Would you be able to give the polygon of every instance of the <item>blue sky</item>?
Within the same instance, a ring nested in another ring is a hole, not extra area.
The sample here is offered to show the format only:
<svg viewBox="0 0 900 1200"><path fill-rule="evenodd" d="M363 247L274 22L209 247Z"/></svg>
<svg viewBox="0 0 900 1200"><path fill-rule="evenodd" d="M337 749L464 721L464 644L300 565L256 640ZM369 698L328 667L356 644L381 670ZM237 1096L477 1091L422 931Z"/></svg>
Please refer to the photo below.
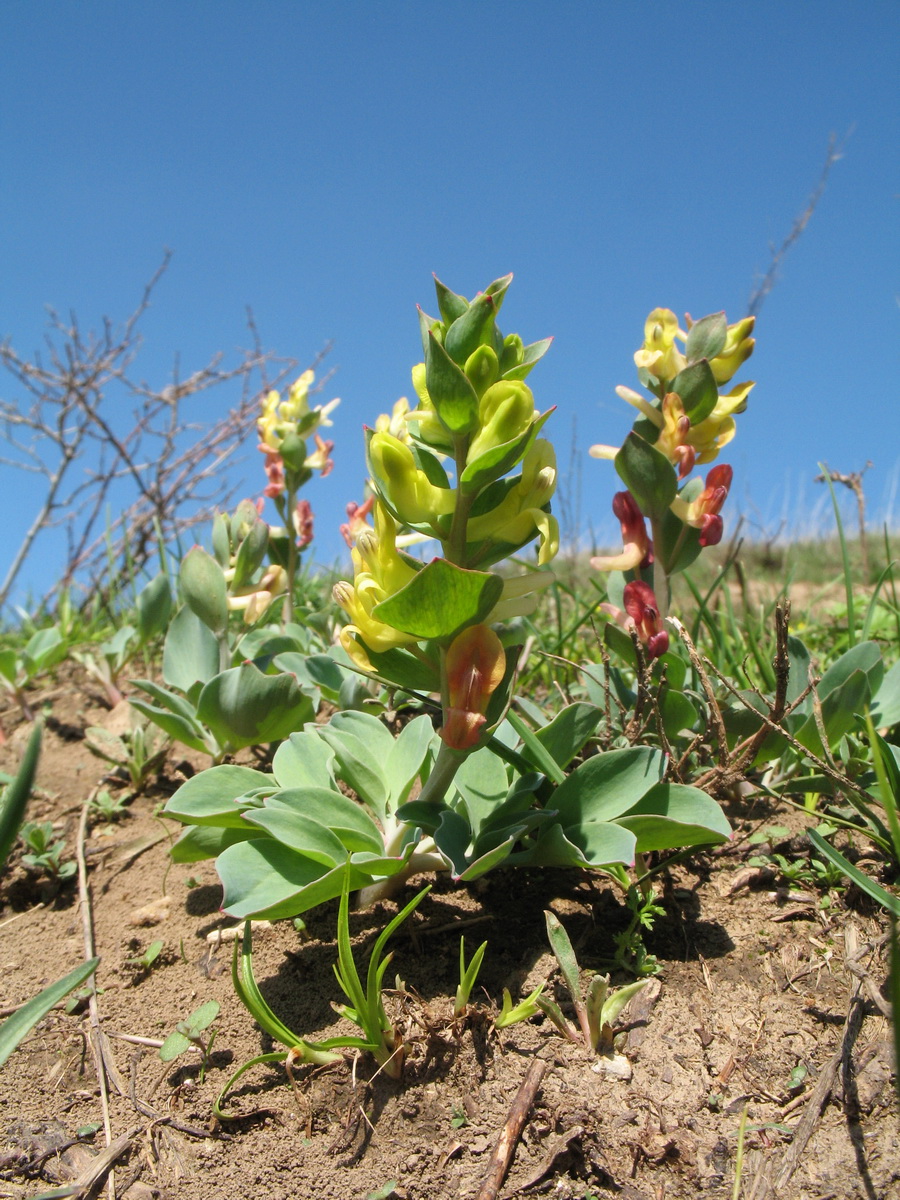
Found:
<svg viewBox="0 0 900 1200"><path fill-rule="evenodd" d="M26 354L42 344L46 306L76 311L84 327L128 314L168 246L175 255L146 318L138 374L162 387L177 353L184 373L248 343L243 313L251 305L265 346L305 363L333 339L336 469L308 491L317 513L317 557L328 562L341 552L337 529L346 501L362 496L362 426L410 390L409 369L420 355L415 303L434 309L431 271L468 296L508 270L516 273L500 324L530 340L555 334L553 349L529 379L540 407L559 406L549 427L567 471L575 421L584 519L610 533L614 469L586 457L588 444L621 440L633 414L612 392L616 383L634 384L632 356L651 307L743 316L755 272L762 272L817 182L830 133L851 134L821 203L761 312L750 376L758 382L729 453L736 479L725 519L742 510L771 531L785 513L802 526L823 490L810 482L821 459L847 472L874 460L866 483L874 513L892 508L900 446L897 406L900 180L900 7L889 2L846 3L460 2L205 3L8 0L0 7L0 262L0 333ZM17 496L0 533L0 570L11 559L37 500L14 469L1 465L4 496ZM53 578L59 552L49 541L25 569L21 583L41 589ZM192 417L211 422L231 397L220 391L198 401ZM261 488L251 430L242 472L253 495ZM9 379L0 376L0 398L21 398Z"/></svg>

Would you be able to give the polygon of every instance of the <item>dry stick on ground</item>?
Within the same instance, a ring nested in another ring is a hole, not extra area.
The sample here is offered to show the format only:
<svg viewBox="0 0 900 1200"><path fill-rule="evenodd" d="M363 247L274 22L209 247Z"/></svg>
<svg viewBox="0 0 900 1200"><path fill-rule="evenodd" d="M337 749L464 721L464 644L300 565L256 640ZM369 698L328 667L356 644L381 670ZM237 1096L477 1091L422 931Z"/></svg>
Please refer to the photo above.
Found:
<svg viewBox="0 0 900 1200"><path fill-rule="evenodd" d="M108 1155L112 1148L112 1142L107 1074L107 1059L111 1052L102 1033L96 997L96 974L91 977L92 982L89 1004L91 1031L90 1041L96 1068L100 1093L104 1132ZM80 902L86 959L95 958L95 946L90 892L87 877L85 846L89 808L99 788L95 788L84 803L79 824L76 848ZM115 1200L116 1193L114 1175L112 1168L115 1160L124 1150L120 1149L110 1161L107 1182L110 1200Z"/></svg>
<svg viewBox="0 0 900 1200"><path fill-rule="evenodd" d="M547 1068L547 1062L536 1058L530 1064L524 1080L515 1097L503 1128L493 1151L487 1175L477 1196L477 1200L494 1200L509 1169L517 1143L526 1122Z"/></svg>
<svg viewBox="0 0 900 1200"><path fill-rule="evenodd" d="M839 1070L843 1067L845 1072L849 1070L849 1059L864 1018L864 1002L861 995L863 980L854 977L840 1045L822 1071L802 1117L794 1130L791 1143L773 1180L774 1169L769 1171L766 1163L761 1164L754 1177L746 1200L773 1200L786 1195L785 1189L802 1158L808 1143L832 1090ZM856 927L849 923L845 932L845 960L854 960L858 954L858 944Z"/></svg>

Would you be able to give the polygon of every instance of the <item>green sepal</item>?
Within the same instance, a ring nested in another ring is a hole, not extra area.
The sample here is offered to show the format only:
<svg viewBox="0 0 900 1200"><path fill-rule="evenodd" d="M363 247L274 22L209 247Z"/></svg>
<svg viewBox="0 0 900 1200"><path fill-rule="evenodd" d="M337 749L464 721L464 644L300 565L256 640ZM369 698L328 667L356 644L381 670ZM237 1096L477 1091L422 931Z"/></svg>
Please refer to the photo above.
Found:
<svg viewBox="0 0 900 1200"><path fill-rule="evenodd" d="M440 312L443 322L449 326L466 312L469 307L469 302L465 297L450 290L434 275L435 288Z"/></svg>
<svg viewBox="0 0 900 1200"><path fill-rule="evenodd" d="M402 589L372 609L373 617L404 633L427 639L449 638L465 627L482 621L497 603L503 590L503 581L499 576L486 572L466 570L439 557L428 564Z"/></svg>
<svg viewBox="0 0 900 1200"><path fill-rule="evenodd" d="M465 313L455 320L447 330L444 340L444 348L455 363L462 367L480 344L488 344L498 306L493 296L486 291L474 299Z"/></svg>
<svg viewBox="0 0 900 1200"><path fill-rule="evenodd" d="M423 354L427 353L429 337L429 333L433 332L440 341L443 337L443 327L440 321L424 312L418 305L417 307L420 328L420 332L423 348Z"/></svg>

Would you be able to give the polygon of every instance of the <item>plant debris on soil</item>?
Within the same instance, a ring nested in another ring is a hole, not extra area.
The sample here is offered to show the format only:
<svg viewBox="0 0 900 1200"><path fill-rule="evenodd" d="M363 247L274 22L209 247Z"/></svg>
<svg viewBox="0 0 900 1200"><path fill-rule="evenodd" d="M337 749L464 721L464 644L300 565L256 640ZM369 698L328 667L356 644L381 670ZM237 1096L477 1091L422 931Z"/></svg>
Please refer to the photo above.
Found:
<svg viewBox="0 0 900 1200"><path fill-rule="evenodd" d="M115 824L91 820L84 845L97 971L96 1004L80 993L41 1022L0 1071L0 1197L33 1197L75 1183L73 1194L189 1200L398 1198L402 1200L536 1196L649 1200L733 1196L740 1125L745 1116L740 1196L754 1200L889 1200L900 1197L900 1156L886 990L887 956L883 915L853 889L822 893L747 864L758 851L749 835L771 824L802 828L790 811L747 795L727 811L736 832L731 843L680 862L665 883L665 913L646 940L663 971L623 1012L621 1045L630 1077L617 1077L543 1020L496 1032L491 1021L505 986L515 998L556 977L542 913L550 908L564 924L585 970L606 971L626 915L602 875L569 871L499 871L467 888L442 877L392 942L390 1008L410 1047L401 1083L388 1078L366 1057L288 1075L279 1063L261 1064L241 1077L223 1101L227 1122L212 1116L216 1096L243 1061L276 1048L242 1008L231 987L232 921L220 912L221 890L212 863L171 866L167 849L177 829L157 812L187 770L208 764L175 748L156 787L135 798ZM56 886L27 872L15 854L0 886L0 1005L5 1015L85 959L86 934L77 880ZM254 968L264 997L288 1027L313 1040L350 1030L333 1011L336 901L305 914L305 930L286 920L254 934ZM55 689L29 820L51 820L74 858L83 806L104 772L83 743L84 728L115 720L72 680ZM221 1007L206 1069L194 1049L164 1064L157 1047L198 1006L214 999ZM470 951L485 938L489 945L468 1018L452 1020L461 933ZM365 955L396 903L351 914L354 947ZM15 771L28 730L10 710L1 716L8 742L0 751L0 770ZM148 967L134 962L159 939L164 949ZM100 1085L108 1089L108 1129Z"/></svg>

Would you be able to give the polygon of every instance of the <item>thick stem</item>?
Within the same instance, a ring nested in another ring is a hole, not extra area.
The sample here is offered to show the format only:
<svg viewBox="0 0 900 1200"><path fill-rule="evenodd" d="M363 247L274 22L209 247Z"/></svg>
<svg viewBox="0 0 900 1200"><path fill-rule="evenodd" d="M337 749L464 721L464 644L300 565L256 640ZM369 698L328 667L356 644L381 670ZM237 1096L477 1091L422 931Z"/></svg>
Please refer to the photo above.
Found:
<svg viewBox="0 0 900 1200"><path fill-rule="evenodd" d="M431 772L424 784L418 798L418 802L425 802L437 805L443 801L449 788L459 768L467 756L466 753L451 749L442 743Z"/></svg>
<svg viewBox="0 0 900 1200"><path fill-rule="evenodd" d="M466 566L466 543L467 523L470 511L478 492L464 492L461 485L461 477L465 469L469 442L468 434L454 438L454 455L456 471L456 503L447 548L447 559L458 566Z"/></svg>
<svg viewBox="0 0 900 1200"><path fill-rule="evenodd" d="M287 588L284 599L282 618L282 627L283 633L293 619L293 612L295 581L298 557L296 538L293 521L293 515L296 503L296 490L288 486L286 490L286 510L283 516L288 542L287 579Z"/></svg>
<svg viewBox="0 0 900 1200"><path fill-rule="evenodd" d="M446 862L436 851L412 855L406 867L393 875L377 881L361 889L357 895L356 908L365 909L382 900L390 899L399 892L414 875L428 871L448 870Z"/></svg>
<svg viewBox="0 0 900 1200"><path fill-rule="evenodd" d="M653 573L653 589L657 604L660 618L664 620L668 614L670 598L669 576L665 565L660 558L657 552L657 548L661 543L661 531L656 521L652 521L651 525L654 548Z"/></svg>

